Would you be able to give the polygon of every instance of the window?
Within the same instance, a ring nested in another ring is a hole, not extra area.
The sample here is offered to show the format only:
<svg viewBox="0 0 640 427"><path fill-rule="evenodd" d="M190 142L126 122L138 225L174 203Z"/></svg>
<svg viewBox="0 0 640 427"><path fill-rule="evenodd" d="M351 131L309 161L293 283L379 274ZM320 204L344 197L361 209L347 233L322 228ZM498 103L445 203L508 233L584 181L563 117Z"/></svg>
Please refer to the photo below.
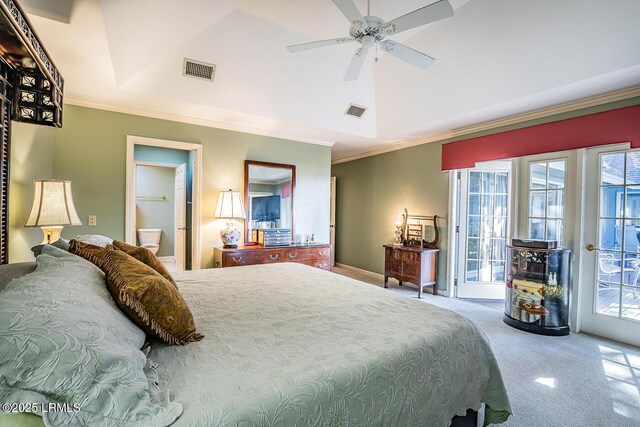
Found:
<svg viewBox="0 0 640 427"><path fill-rule="evenodd" d="M557 240L560 247L562 245L563 237L565 182L566 160L561 160L542 162L533 162L529 164L529 197L528 234L530 239Z"/></svg>

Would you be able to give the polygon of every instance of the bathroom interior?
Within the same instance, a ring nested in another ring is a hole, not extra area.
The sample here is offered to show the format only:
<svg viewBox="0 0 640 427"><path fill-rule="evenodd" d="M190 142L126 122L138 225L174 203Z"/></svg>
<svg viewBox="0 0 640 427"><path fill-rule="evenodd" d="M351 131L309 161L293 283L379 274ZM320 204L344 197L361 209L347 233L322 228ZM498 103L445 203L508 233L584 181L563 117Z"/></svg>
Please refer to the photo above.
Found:
<svg viewBox="0 0 640 427"><path fill-rule="evenodd" d="M136 214L137 244L151 251L171 270L190 269L191 261L191 223L191 182L193 167L193 157L191 151L140 145L136 145L134 149L136 184ZM181 197L176 190L176 174L182 164L184 174L184 192ZM178 227L176 222L179 215L179 210L183 211L184 227ZM183 239L179 243L176 239Z"/></svg>

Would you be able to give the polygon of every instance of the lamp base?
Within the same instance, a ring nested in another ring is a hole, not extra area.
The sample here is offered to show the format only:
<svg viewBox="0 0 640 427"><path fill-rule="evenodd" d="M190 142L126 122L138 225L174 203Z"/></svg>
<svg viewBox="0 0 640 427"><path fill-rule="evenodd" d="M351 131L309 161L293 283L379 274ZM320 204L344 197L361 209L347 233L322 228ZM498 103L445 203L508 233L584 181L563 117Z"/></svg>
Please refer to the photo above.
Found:
<svg viewBox="0 0 640 427"><path fill-rule="evenodd" d="M220 234L221 239L224 246L224 248L237 248L240 238L241 234L239 230L235 226L232 222L228 222L225 228L221 229Z"/></svg>
<svg viewBox="0 0 640 427"><path fill-rule="evenodd" d="M47 227L41 227L44 235L44 240L43 238L42 244L49 244L58 240L61 238L61 232L64 226L49 226Z"/></svg>

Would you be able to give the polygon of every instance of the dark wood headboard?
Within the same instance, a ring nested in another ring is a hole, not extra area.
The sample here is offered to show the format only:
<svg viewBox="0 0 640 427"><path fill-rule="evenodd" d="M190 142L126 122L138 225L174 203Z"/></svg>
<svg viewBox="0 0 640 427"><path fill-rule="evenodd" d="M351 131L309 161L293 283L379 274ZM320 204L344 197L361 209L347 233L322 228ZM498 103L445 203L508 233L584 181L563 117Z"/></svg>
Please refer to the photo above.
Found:
<svg viewBox="0 0 640 427"><path fill-rule="evenodd" d="M11 120L41 125L62 127L62 113L64 80L46 51L41 41L35 33L23 10L15 0L0 0L0 167L0 264L8 264L8 218L11 142Z"/></svg>

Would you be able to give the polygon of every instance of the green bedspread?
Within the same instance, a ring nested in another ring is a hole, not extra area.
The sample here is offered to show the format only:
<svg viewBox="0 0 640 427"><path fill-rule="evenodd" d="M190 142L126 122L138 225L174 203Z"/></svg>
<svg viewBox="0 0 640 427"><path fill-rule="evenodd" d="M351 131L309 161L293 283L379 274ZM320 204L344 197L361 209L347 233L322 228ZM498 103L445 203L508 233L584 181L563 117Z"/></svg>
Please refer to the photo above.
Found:
<svg viewBox="0 0 640 427"><path fill-rule="evenodd" d="M468 408L478 409L483 402L487 404L486 421L503 422L511 411L498 366L485 335L473 322L458 314L326 271L296 264L273 264L180 273L175 275L183 295L192 308L198 330L206 335L203 341L182 347L171 347L154 343L149 357L157 363L161 384L172 392L174 399L184 405L184 412L175 426L424 426L447 427L454 415L463 415Z"/></svg>
<svg viewBox="0 0 640 427"><path fill-rule="evenodd" d="M182 347L171 347L154 341L149 356L156 363L161 387L170 390L174 400L183 404L184 412L174 425L187 427L208 426L416 426L447 427L454 415L463 415L468 408L479 409L482 403L486 404L485 424L503 422L512 412L499 370L485 334L471 321L453 312L331 273L297 264L274 264L179 273L175 274L181 293L192 308L198 330L205 334L205 340ZM0 415L0 424L23 426L41 424L41 418L32 415L4 416Z"/></svg>

